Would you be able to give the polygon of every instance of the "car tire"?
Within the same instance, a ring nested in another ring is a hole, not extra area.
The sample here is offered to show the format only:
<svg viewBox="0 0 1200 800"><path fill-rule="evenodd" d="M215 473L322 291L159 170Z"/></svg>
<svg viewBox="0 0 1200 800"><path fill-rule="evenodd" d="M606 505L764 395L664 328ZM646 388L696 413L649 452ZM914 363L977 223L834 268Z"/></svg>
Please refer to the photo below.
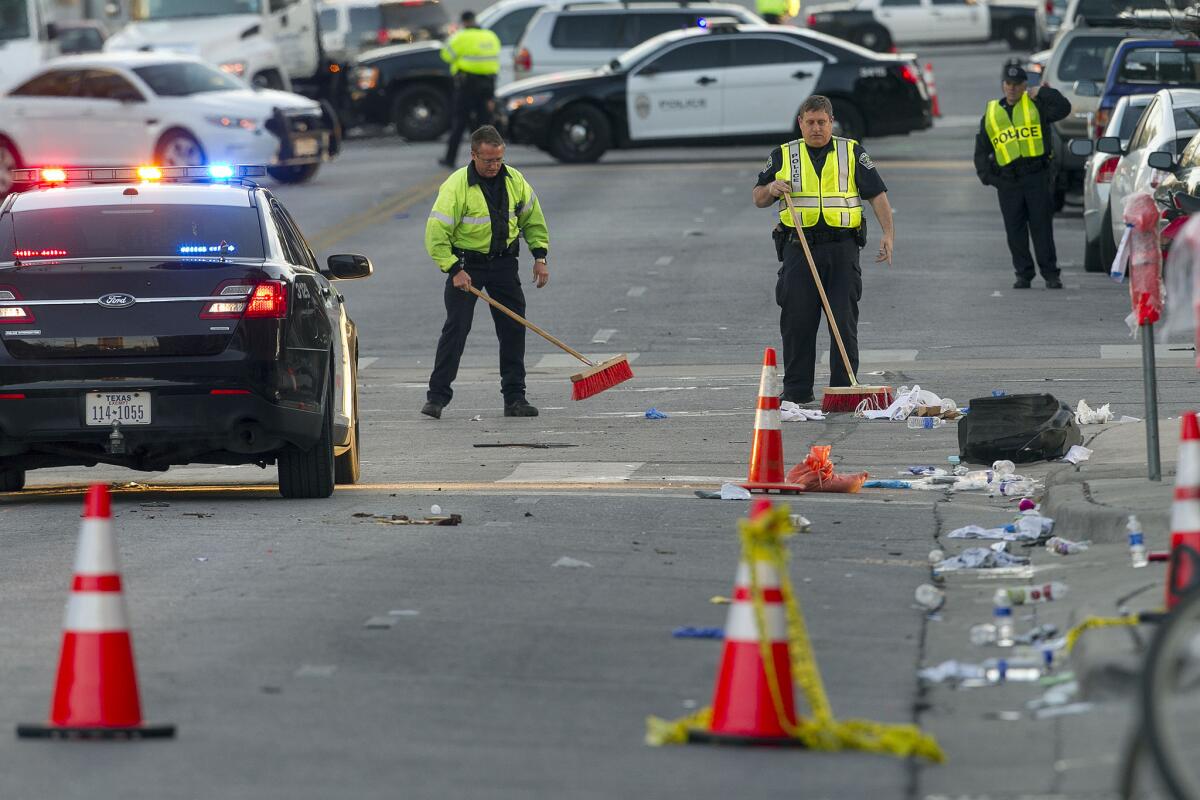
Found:
<svg viewBox="0 0 1200 800"><path fill-rule="evenodd" d="M173 130L164 135L160 140L155 150L155 163L161 166L203 166L207 161L204 150L194 136L184 131L178 130Z"/></svg>
<svg viewBox="0 0 1200 800"><path fill-rule="evenodd" d="M1035 36L1033 24L1027 20L1018 20L1009 24L1005 31L1005 38L1011 50L1035 50Z"/></svg>
<svg viewBox="0 0 1200 800"><path fill-rule="evenodd" d="M7 468L0 471L0 492L18 492L24 489L26 482L26 470L17 468Z"/></svg>
<svg viewBox="0 0 1200 800"><path fill-rule="evenodd" d="M579 103L568 107L557 114L550 128L549 151L557 160L568 163L589 163L597 161L611 145L611 126L606 115L599 109L587 103Z"/></svg>
<svg viewBox="0 0 1200 800"><path fill-rule="evenodd" d="M322 427L318 441L309 450L302 450L294 445L286 445L277 455L279 492L283 497L291 499L305 499L326 498L332 495L335 486L334 471L334 448L332 436L332 380L329 379L326 386Z"/></svg>
<svg viewBox="0 0 1200 800"><path fill-rule="evenodd" d="M1112 225L1111 208L1105 211L1102 223L1098 245L1100 264L1099 272L1108 272L1116 256L1116 245L1111 231Z"/></svg>
<svg viewBox="0 0 1200 800"><path fill-rule="evenodd" d="M310 164L286 165L267 167L267 173L278 182L285 184L298 184L310 181L317 173L320 166L319 162Z"/></svg>
<svg viewBox="0 0 1200 800"><path fill-rule="evenodd" d="M341 455L335 456L335 484L340 485L357 484L361 475L359 443L360 439L360 428L357 380L357 363L352 368L353 393L352 397L353 423L351 430L349 447Z"/></svg>
<svg viewBox="0 0 1200 800"><path fill-rule="evenodd" d="M871 50L878 52L888 52L892 46L892 40L888 30L880 25L865 25L852 31L849 38L854 43Z"/></svg>
<svg viewBox="0 0 1200 800"><path fill-rule="evenodd" d="M251 85L257 88L277 90L282 90L285 88L282 76L277 70L264 70L254 75L250 81Z"/></svg>
<svg viewBox="0 0 1200 800"><path fill-rule="evenodd" d="M834 120L834 135L856 140L861 142L865 134L866 125L863 116L853 104L840 98L831 98Z"/></svg>
<svg viewBox="0 0 1200 800"><path fill-rule="evenodd" d="M1100 244L1100 240L1088 240L1085 232L1085 238L1084 257L1083 264L1085 272L1096 273L1107 271L1102 262Z"/></svg>
<svg viewBox="0 0 1200 800"><path fill-rule="evenodd" d="M1066 193L1065 189L1055 188L1053 194L1053 209L1055 213L1061 212L1066 204Z"/></svg>
<svg viewBox="0 0 1200 800"><path fill-rule="evenodd" d="M450 128L450 107L449 98L446 93L429 84L417 84L405 87L396 92L391 102L390 118L398 135L408 141L432 141L444 133Z"/></svg>
<svg viewBox="0 0 1200 800"><path fill-rule="evenodd" d="M0 201L11 192L19 192L24 188L14 181L11 174L12 170L21 168L21 161L16 149L8 140L0 138Z"/></svg>

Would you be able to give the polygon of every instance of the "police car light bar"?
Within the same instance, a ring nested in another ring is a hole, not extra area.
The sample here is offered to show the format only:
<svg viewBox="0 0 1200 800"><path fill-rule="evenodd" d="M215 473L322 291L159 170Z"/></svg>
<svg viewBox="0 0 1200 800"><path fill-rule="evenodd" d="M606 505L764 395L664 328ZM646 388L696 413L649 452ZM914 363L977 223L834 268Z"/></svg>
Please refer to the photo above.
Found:
<svg viewBox="0 0 1200 800"><path fill-rule="evenodd" d="M260 166L214 164L206 166L155 167L151 166L104 168L81 167L77 168L60 168L18 169L11 172L13 181L18 184L54 185L88 183L172 182L194 181L198 182L229 181L265 176L267 170Z"/></svg>

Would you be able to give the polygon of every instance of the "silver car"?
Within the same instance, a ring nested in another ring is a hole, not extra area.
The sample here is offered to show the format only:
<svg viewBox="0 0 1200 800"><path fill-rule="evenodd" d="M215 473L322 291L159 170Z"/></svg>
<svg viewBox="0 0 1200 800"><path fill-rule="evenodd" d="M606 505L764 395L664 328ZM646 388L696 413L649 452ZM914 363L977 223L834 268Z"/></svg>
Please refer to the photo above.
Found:
<svg viewBox="0 0 1200 800"><path fill-rule="evenodd" d="M1086 164L1083 191L1083 210L1085 241L1084 267L1087 272L1105 272L1109 267L1101 259L1100 243L1109 202L1110 185L1121 156L1097 152L1088 157ZM1118 102L1103 135L1119 138L1123 149L1127 147L1131 136L1145 108L1153 98L1153 94L1123 96Z"/></svg>

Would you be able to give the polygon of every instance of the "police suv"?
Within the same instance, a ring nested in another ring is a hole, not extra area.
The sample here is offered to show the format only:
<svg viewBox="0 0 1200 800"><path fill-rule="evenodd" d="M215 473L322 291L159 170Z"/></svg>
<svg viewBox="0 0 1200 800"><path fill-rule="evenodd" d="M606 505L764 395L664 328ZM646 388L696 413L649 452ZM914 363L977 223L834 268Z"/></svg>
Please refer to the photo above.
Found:
<svg viewBox="0 0 1200 800"><path fill-rule="evenodd" d="M359 336L333 281L369 276L373 266L363 255L333 255L320 267L293 219L273 194L250 180L264 169L213 165L205 167L51 168L19 171L18 182L33 187L0 202L0 491L20 491L28 469L105 464L155 471L186 463L278 465L279 491L286 497L327 497L338 483L355 483L359 475L359 429L356 377Z"/></svg>
<svg viewBox="0 0 1200 800"><path fill-rule="evenodd" d="M796 115L804 99L815 93L828 96L833 103L836 133L852 138L901 134L932 127L930 99L914 55L880 54L826 35L787 26L740 24L733 20L702 20L705 25L660 35L628 51L604 67L519 81L498 90L497 105L510 142L533 144L565 162L592 162L611 148L684 144L738 144L765 141L776 143L796 134Z"/></svg>

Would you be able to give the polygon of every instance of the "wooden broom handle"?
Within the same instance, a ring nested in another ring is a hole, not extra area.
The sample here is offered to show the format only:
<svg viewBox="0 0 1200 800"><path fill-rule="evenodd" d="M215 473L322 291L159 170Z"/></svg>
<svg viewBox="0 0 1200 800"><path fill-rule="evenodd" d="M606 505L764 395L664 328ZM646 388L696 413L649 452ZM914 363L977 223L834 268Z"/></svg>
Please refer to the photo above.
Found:
<svg viewBox="0 0 1200 800"><path fill-rule="evenodd" d="M526 328L536 333L590 367L596 366L596 364L563 342L479 290L472 285L468 285L467 289L473 294L482 299L494 308L502 312Z"/></svg>
<svg viewBox="0 0 1200 800"><path fill-rule="evenodd" d="M782 196L790 213L795 227L797 238L803 250L824 308L827 320L843 361L852 386L859 385L852 367L842 338L808 244L804 235L800 217L797 214L789 192L785 192Z"/></svg>

